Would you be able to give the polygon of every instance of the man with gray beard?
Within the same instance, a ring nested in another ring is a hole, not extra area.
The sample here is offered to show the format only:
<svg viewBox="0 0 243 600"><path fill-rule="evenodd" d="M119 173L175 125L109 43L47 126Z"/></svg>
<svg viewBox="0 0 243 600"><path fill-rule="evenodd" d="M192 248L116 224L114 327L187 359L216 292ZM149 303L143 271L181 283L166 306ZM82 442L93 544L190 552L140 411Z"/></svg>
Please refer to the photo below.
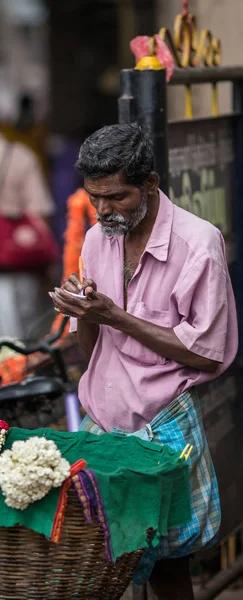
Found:
<svg viewBox="0 0 243 600"><path fill-rule="evenodd" d="M237 323L234 299L225 257L224 241L220 233L214 226L175 206L158 188L158 177L153 168L153 156L150 141L137 124L105 127L91 135L81 147L77 165L84 177L84 186L97 213L98 224L88 231L82 251L85 268L84 283L73 273L63 285L50 294L57 310L71 316L71 331L76 331L81 346L90 360L86 373L82 376L79 387L79 398L87 414L80 428L94 433L117 432L124 435L132 434L145 440L170 447L180 453L188 443L194 447L189 462L191 493L191 521L184 525L168 528L168 535L161 538L157 546L147 548L136 574L135 581L139 584L148 579L159 600L193 600L188 557L204 547L209 548L216 542L220 523L220 506L217 482L203 426L197 389L200 384L213 379L225 371L234 359L237 349ZM71 296L68 292L77 292L84 290L86 300Z"/></svg>
<svg viewBox="0 0 243 600"><path fill-rule="evenodd" d="M124 235L128 234L130 231L134 230L137 225L143 220L147 213L148 207L148 203L145 194L144 187L140 185L141 194L141 198L140 203L137 208L132 211L129 219L125 219L122 215L116 215L111 214L103 217L96 213L95 216L101 225L103 231L108 237Z"/></svg>

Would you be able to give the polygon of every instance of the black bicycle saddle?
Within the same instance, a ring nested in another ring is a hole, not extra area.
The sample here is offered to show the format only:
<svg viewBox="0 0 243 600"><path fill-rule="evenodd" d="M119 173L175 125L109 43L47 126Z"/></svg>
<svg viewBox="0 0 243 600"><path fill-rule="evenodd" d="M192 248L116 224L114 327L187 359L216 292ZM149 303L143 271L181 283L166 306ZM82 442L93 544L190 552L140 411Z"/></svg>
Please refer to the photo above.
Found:
<svg viewBox="0 0 243 600"><path fill-rule="evenodd" d="M63 394L65 390L65 385L57 378L45 376L39 376L31 375L20 382L12 384L10 384L0 387L0 403L2 402L33 399L40 396L44 396L50 399L54 399Z"/></svg>

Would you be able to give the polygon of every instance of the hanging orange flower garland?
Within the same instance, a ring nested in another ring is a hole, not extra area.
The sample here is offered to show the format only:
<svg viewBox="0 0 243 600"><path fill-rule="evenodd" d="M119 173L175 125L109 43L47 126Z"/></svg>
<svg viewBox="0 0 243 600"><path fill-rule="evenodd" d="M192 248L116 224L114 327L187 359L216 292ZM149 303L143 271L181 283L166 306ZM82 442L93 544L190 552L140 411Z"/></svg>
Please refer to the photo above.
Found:
<svg viewBox="0 0 243 600"><path fill-rule="evenodd" d="M65 235L65 242L63 260L63 272L64 278L68 277L71 273L78 272L78 261L85 236L86 230L87 228L92 226L96 223L95 210L91 204L88 195L86 191L82 189L78 189L73 195L69 197L67 205L68 207L67 223L68 223Z"/></svg>
<svg viewBox="0 0 243 600"><path fill-rule="evenodd" d="M78 262L85 236L87 228L92 226L97 222L95 216L95 209L91 204L87 192L83 189L78 189L74 194L70 196L67 202L67 226L65 234L65 241L63 257L63 279L67 278L72 273L78 272ZM58 315L54 321L52 329L56 330L59 326L62 319L62 315ZM65 338L69 331L69 322L62 336Z"/></svg>

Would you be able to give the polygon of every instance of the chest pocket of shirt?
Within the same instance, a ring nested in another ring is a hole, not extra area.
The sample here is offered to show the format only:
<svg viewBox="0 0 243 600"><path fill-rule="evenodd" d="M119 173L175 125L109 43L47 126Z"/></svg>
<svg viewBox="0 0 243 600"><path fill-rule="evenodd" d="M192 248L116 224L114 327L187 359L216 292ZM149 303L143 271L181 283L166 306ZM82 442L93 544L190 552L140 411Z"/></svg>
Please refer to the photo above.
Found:
<svg viewBox="0 0 243 600"><path fill-rule="evenodd" d="M157 354L130 336L126 336L124 343L120 347L121 352L142 365L162 365L169 361L168 359ZM146 307L146 306L143 302L139 302L133 312L134 316L159 326L170 327L170 315L169 311L164 311L152 310Z"/></svg>

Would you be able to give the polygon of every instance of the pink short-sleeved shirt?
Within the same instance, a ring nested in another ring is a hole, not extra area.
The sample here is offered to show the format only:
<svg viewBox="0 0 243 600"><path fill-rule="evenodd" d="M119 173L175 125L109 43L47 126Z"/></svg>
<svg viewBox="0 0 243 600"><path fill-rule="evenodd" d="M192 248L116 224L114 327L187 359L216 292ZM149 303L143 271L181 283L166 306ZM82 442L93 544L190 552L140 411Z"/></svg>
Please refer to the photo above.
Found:
<svg viewBox="0 0 243 600"><path fill-rule="evenodd" d="M79 386L79 397L81 403L91 418L106 430L116 426L132 433L148 423L177 396L189 388L213 379L227 369L236 355L238 342L237 318L233 293L226 263L224 243L221 233L212 225L172 204L161 191L158 214L150 237L137 269L128 287L127 300L127 311L132 315L160 326L173 328L176 335L186 348L199 355L220 362L217 372L211 374L198 371L158 355L131 337L110 327L102 325L87 371L81 378ZM86 275L97 283L97 289L111 298L119 307L124 308L124 236L107 238L98 224L87 232L83 252ZM71 331L76 331L76 322L72 320Z"/></svg>

